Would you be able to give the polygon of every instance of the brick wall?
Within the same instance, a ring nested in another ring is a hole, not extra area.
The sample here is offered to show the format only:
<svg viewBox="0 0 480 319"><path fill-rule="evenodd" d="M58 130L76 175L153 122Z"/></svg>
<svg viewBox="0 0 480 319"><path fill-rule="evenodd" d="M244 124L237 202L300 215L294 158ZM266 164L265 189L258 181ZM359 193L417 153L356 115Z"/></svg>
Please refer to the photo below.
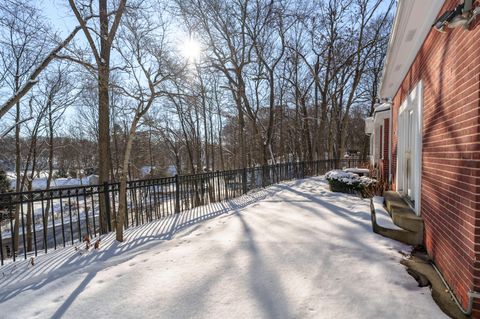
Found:
<svg viewBox="0 0 480 319"><path fill-rule="evenodd" d="M423 138L421 204L421 213L425 222L425 244L428 251L463 305L467 306L467 292L471 290L480 291L480 25L478 17L476 24L468 31L461 29L450 30L445 33L431 31L413 63L393 101L392 127L393 125L391 172L394 174L392 188L395 189L396 180L397 136L398 112L400 106L406 97L419 81L423 80ZM440 12L458 5L458 0L448 0ZM480 299L474 305L474 318L480 318Z"/></svg>

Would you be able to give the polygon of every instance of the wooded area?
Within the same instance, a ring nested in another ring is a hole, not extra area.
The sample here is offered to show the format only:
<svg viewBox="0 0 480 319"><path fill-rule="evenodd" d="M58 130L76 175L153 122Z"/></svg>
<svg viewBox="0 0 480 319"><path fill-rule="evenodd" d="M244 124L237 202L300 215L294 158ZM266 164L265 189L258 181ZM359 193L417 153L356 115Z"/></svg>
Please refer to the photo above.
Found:
<svg viewBox="0 0 480 319"><path fill-rule="evenodd" d="M99 183L117 181L121 182L117 233L122 231L126 182L134 178L166 175L165 168L173 167L179 175L287 162L332 159L339 161L348 153L366 160L369 142L364 133L364 118L372 114L392 20L393 0L277 0L69 0L64 9L74 22L69 30L56 30L35 2L23 0L5 0L0 9L0 169L15 172L15 191L31 190L33 180L46 172L48 189L54 176L72 176L99 175ZM100 228L106 233L106 215L101 213ZM15 229L18 234L19 209L15 217Z"/></svg>

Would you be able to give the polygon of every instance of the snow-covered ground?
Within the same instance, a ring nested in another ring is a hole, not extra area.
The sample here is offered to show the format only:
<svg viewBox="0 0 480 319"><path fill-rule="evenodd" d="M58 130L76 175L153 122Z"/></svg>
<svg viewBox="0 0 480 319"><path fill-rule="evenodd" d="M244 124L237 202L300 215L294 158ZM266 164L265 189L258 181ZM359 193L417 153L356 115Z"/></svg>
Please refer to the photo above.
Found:
<svg viewBox="0 0 480 319"><path fill-rule="evenodd" d="M58 178L52 179L51 183L50 188L60 188L80 186L95 185L99 183L97 175L91 175L86 177L78 178ZM47 184L48 178L46 177L42 177L33 179L32 184L32 190L44 190L47 188ZM15 189L16 182L16 178L12 174L8 175L11 189Z"/></svg>
<svg viewBox="0 0 480 319"><path fill-rule="evenodd" d="M87 252L69 247L37 258L33 267L25 261L0 268L0 317L5 318L301 318L446 318L431 298L429 288L418 288L415 280L409 276L399 261L409 247L372 233L370 222L369 202L350 195L331 193L323 178L311 178L272 186L231 201L199 208L159 221L128 230L126 241L120 244L115 242L112 235L103 238L100 250Z"/></svg>

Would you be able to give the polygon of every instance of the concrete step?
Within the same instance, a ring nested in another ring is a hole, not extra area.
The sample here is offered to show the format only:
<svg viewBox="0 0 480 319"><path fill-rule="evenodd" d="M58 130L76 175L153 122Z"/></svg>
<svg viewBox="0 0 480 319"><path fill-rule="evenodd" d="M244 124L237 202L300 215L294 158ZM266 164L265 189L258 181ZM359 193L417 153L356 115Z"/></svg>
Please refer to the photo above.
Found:
<svg viewBox="0 0 480 319"><path fill-rule="evenodd" d="M388 192L383 192L383 196L385 199L385 206L389 212L391 211L393 207L409 209L410 207L403 199L400 195L399 193L392 191L386 191Z"/></svg>
<svg viewBox="0 0 480 319"><path fill-rule="evenodd" d="M413 246L423 244L423 232L410 231L399 227L393 223L393 220L387 221L390 217L383 206L383 203L376 201L375 202L373 198L371 201L371 211L372 227L374 232L379 234L385 237L393 239ZM384 215L388 215L387 219Z"/></svg>
<svg viewBox="0 0 480 319"><path fill-rule="evenodd" d="M395 224L404 229L414 232L419 232L423 233L423 219L415 215L411 209L407 210L403 209L394 208L390 213L393 221Z"/></svg>
<svg viewBox="0 0 480 319"><path fill-rule="evenodd" d="M390 213L393 207L409 209L410 207L397 192L393 191L386 191L382 194L385 200L385 205L387 209Z"/></svg>
<svg viewBox="0 0 480 319"><path fill-rule="evenodd" d="M392 218L393 222L398 226L406 230L414 232L418 232L423 234L424 226L422 217L416 215L413 210L397 192L390 191L384 192L385 204L387 210Z"/></svg>

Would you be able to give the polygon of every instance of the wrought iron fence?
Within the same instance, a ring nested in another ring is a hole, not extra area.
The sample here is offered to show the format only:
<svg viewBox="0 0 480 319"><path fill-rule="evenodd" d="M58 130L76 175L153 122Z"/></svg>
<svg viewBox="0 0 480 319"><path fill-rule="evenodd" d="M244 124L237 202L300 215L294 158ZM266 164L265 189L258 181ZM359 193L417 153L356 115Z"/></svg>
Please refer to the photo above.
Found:
<svg viewBox="0 0 480 319"><path fill-rule="evenodd" d="M99 235L101 221L99 217L100 200L102 196L106 204L107 222L106 229L112 232L119 198L119 183L105 183L100 185L93 185L24 192L0 194L0 261L2 266L6 260L26 259L39 253L82 242L85 237L93 238ZM127 188L125 228L139 225L200 206L237 197L253 189L265 187L282 181L323 174L330 169L358 165L357 160L344 160L340 161L322 160L323 161L294 162L224 171L220 171L153 179L128 181Z"/></svg>

